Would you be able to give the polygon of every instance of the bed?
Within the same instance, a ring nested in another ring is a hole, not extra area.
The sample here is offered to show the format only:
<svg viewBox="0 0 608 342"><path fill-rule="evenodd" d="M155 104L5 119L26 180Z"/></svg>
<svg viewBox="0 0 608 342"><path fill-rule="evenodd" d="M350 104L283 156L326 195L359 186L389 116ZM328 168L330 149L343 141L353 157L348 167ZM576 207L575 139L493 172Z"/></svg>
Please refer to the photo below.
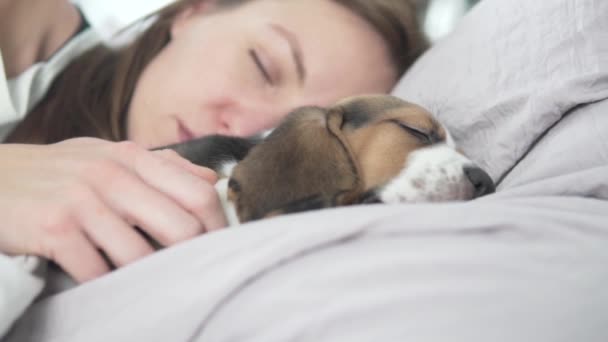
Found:
<svg viewBox="0 0 608 342"><path fill-rule="evenodd" d="M608 340L608 114L608 2L604 0L483 0L461 21L455 31L438 41L400 81L393 94L428 107L452 132L464 151L489 172L498 184L497 193L470 202L438 204L368 205L277 217L204 236L163 251L95 281L40 298L17 323L4 341L271 341L466 341L603 342Z"/></svg>

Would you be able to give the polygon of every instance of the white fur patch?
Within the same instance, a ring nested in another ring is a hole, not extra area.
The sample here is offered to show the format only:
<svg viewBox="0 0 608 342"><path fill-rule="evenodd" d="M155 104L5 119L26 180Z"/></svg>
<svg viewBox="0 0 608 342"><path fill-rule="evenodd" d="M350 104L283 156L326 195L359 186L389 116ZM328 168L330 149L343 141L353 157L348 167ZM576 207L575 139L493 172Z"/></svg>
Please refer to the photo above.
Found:
<svg viewBox="0 0 608 342"><path fill-rule="evenodd" d="M463 169L465 166L474 167L474 163L447 144L439 144L412 152L408 158L400 174L386 185L379 192L379 198L385 203L418 202L429 202L463 200L472 199L474 191L474 187L465 174Z"/></svg>
<svg viewBox="0 0 608 342"><path fill-rule="evenodd" d="M268 137L274 130L274 128L266 130L261 133L260 132L260 136L264 139Z"/></svg>
<svg viewBox="0 0 608 342"><path fill-rule="evenodd" d="M228 221L228 226L233 226L241 224L237 215L235 206L232 202L228 200L227 196L228 192L228 184L229 178L222 178L214 185L219 195L221 205L226 217Z"/></svg>
<svg viewBox="0 0 608 342"><path fill-rule="evenodd" d="M218 172L220 178L229 178L232 174L233 170L236 166L237 165L237 161L231 161L227 162L223 162Z"/></svg>
<svg viewBox="0 0 608 342"><path fill-rule="evenodd" d="M228 185L229 179L237 162L233 161L224 163L221 167L220 172L222 178L219 179L215 185L215 188L218 193L220 200L221 205L226 217L228 221L228 225L231 226L239 225L240 223L234 204L228 200Z"/></svg>

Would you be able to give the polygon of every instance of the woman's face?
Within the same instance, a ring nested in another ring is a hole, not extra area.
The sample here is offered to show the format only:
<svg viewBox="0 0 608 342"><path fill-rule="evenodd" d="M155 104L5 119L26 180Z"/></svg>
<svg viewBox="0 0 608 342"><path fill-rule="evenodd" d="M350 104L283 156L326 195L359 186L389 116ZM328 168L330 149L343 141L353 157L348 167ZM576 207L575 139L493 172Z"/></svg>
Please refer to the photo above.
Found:
<svg viewBox="0 0 608 342"><path fill-rule="evenodd" d="M166 145L210 134L248 136L273 127L293 108L304 105L329 105L344 97L357 94L387 92L397 77L390 61L389 51L380 35L362 19L347 9L329 0L255 0L229 10L213 11L208 4L184 12L173 23L170 42L145 69L137 83L128 114L128 138L147 147Z"/></svg>

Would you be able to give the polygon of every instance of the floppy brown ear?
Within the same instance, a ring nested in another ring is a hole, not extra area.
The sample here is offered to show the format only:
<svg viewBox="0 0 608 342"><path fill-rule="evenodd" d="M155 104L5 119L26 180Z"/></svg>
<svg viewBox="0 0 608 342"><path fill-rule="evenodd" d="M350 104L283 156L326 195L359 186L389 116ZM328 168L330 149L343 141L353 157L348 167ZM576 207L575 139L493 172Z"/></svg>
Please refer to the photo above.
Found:
<svg viewBox="0 0 608 342"><path fill-rule="evenodd" d="M336 138L344 150L348 158L349 163L353 170L356 177L355 183L352 189L340 193L334 194L335 205L347 205L355 203L358 200L364 189L361 174L361 169L358 158L356 156L343 130L345 122L345 110L341 106L337 106L328 110L326 120L327 124L327 128L332 135Z"/></svg>

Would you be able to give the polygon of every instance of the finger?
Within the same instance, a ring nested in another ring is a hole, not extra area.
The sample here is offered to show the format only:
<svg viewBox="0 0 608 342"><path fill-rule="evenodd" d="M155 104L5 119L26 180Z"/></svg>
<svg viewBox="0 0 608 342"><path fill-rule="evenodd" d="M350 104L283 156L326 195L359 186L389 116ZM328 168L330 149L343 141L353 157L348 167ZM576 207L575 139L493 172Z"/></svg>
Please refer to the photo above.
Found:
<svg viewBox="0 0 608 342"><path fill-rule="evenodd" d="M80 283L92 280L101 276L109 272L110 268L106 263L100 253L84 233L79 231L62 238L61 243L56 245L51 259L61 266L61 268L65 271L75 280Z"/></svg>
<svg viewBox="0 0 608 342"><path fill-rule="evenodd" d="M218 178L216 172L211 169L201 166L197 165L182 157L178 153L173 150L167 149L163 149L165 150L152 151L157 155L170 161L199 177L211 183L216 183Z"/></svg>
<svg viewBox="0 0 608 342"><path fill-rule="evenodd" d="M148 244L144 237L113 211L101 200L92 192L87 201L83 203L77 215L88 236L97 246L103 250L115 266L121 267L153 253L154 249Z"/></svg>
<svg viewBox="0 0 608 342"><path fill-rule="evenodd" d="M137 172L144 181L170 197L197 217L203 224L207 231L216 230L227 226L227 220L224 214L218 194L215 188L212 184L185 171L165 159L150 155L142 155L137 161L135 168Z"/></svg>
<svg viewBox="0 0 608 342"><path fill-rule="evenodd" d="M95 190L104 202L130 225L136 225L147 233L164 246L172 245L190 238L204 232L204 227L197 218L169 197L146 182L139 177L118 164L106 164L95 172L95 176L91 180ZM203 181L184 171L180 171L201 182Z"/></svg>
<svg viewBox="0 0 608 342"><path fill-rule="evenodd" d="M150 151L145 149L130 141L124 141L117 143L109 143L107 152L113 159L118 161L127 168L132 169L134 160L143 155L147 155L151 154L155 156L174 163L194 174L212 183L217 182L217 174L211 169L194 164L182 157L176 152L173 150L167 149Z"/></svg>

